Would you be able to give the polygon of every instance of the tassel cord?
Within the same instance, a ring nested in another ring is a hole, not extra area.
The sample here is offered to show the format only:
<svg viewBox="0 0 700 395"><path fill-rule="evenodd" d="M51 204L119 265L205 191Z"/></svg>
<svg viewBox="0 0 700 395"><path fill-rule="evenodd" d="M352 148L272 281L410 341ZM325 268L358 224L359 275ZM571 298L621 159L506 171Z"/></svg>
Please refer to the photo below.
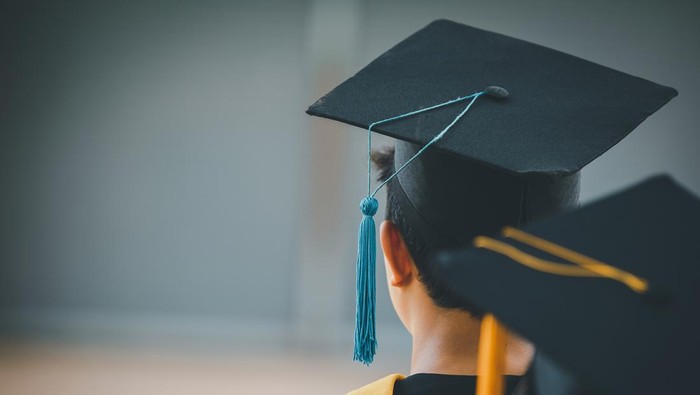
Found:
<svg viewBox="0 0 700 395"><path fill-rule="evenodd" d="M385 180L370 193L370 182L368 181L368 197L374 197L379 190L394 178L413 161L432 145L438 141L464 116L479 97L485 93L483 91L465 97L461 97L450 101L426 108L376 122L370 125L368 129L369 136L368 141L370 142L368 148L368 169L371 169L371 130L373 126L392 121L441 107L471 98L471 100L462 112L454 118L452 122L426 144L389 177ZM368 180L371 180L371 172L368 172Z"/></svg>

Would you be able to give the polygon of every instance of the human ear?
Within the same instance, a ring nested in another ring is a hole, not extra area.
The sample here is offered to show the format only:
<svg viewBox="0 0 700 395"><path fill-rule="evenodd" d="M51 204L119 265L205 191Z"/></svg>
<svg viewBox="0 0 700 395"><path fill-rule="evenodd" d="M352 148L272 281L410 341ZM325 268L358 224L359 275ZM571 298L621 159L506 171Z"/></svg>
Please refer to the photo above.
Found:
<svg viewBox="0 0 700 395"><path fill-rule="evenodd" d="M413 277L414 273L414 267L412 258L400 232L394 223L388 220L382 222L380 229L380 240L387 265L390 285L397 287L402 287L409 284Z"/></svg>

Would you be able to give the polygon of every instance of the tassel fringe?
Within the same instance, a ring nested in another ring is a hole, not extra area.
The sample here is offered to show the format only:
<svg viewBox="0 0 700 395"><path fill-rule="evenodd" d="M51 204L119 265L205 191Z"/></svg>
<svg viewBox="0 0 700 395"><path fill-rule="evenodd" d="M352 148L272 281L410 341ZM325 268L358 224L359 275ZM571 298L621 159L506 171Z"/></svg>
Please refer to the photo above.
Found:
<svg viewBox="0 0 700 395"><path fill-rule="evenodd" d="M364 216L360 225L358 239L358 255L356 269L356 315L353 360L368 365L372 363L377 347L375 328L376 276L376 231L373 217L378 208L378 201L371 197L367 197L360 203L360 208Z"/></svg>

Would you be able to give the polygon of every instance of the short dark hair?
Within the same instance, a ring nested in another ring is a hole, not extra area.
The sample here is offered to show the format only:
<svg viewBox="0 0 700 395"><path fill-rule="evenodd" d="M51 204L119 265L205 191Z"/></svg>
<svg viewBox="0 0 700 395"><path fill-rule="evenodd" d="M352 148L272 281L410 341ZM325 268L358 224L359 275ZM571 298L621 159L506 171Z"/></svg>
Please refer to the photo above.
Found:
<svg viewBox="0 0 700 395"><path fill-rule="evenodd" d="M467 312L478 318L483 315L483 311L456 297L438 282L429 263L431 256L437 252L435 246L417 236L412 229L412 225L403 214L396 195L396 188L400 188L395 177L385 187L387 193L385 218L393 223L399 231L418 269L418 278L426 288L428 294L438 307L459 309ZM392 145L381 149L372 151L371 156L372 161L378 173L377 181L382 182L389 178L395 171L394 161L395 149Z"/></svg>

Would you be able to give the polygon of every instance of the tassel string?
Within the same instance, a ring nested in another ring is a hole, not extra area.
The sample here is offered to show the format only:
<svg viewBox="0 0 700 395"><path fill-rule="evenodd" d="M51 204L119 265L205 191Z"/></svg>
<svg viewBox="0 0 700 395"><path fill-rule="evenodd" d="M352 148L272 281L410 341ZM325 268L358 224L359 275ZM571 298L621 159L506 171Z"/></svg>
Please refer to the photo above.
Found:
<svg viewBox="0 0 700 395"><path fill-rule="evenodd" d="M425 108L413 111L388 118L372 123L368 128L368 197L374 197L378 191L395 177L414 160L432 145L443 137L468 111L476 100L482 95L486 93L484 90L470 95L454 99ZM454 120L425 145L412 157L407 161L389 177L372 191L371 188L371 131L375 126L408 117L467 100L472 99L462 112L453 119Z"/></svg>

